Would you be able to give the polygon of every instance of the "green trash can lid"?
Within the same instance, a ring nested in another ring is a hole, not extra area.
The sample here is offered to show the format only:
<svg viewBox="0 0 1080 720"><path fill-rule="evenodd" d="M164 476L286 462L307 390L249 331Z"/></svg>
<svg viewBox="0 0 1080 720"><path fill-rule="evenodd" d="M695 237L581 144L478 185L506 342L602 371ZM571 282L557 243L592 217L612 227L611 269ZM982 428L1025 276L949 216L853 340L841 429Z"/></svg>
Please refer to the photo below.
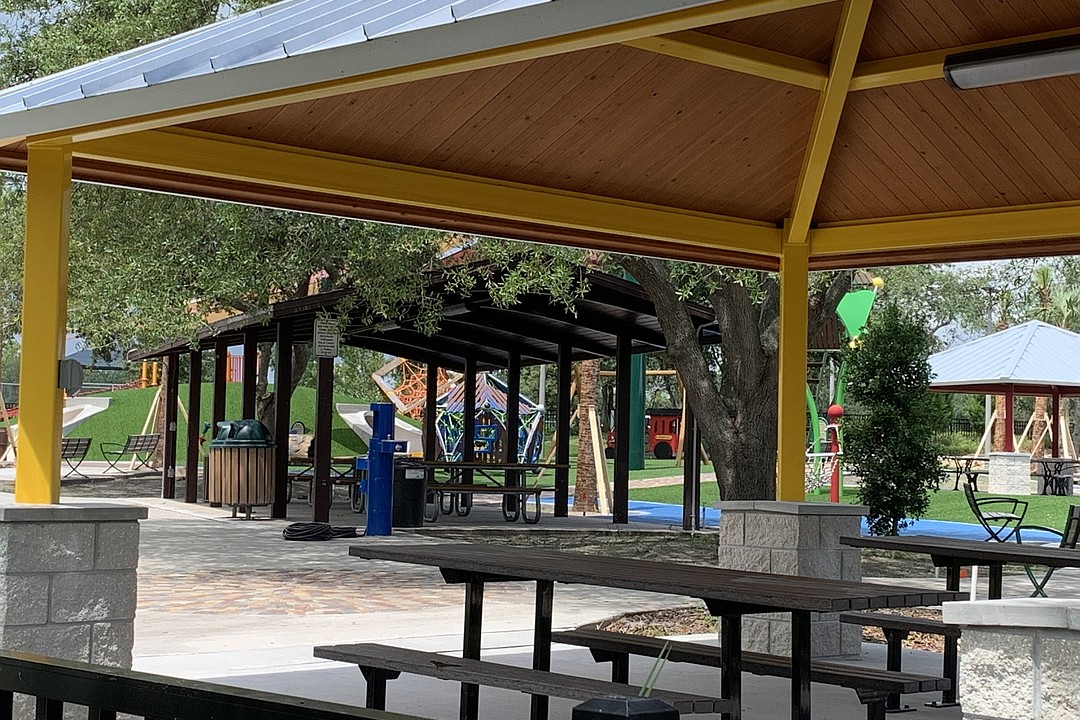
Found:
<svg viewBox="0 0 1080 720"><path fill-rule="evenodd" d="M210 444L211 447L274 447L274 441L268 428L258 420L252 419L243 419L235 421L224 421L218 423L218 432Z"/></svg>

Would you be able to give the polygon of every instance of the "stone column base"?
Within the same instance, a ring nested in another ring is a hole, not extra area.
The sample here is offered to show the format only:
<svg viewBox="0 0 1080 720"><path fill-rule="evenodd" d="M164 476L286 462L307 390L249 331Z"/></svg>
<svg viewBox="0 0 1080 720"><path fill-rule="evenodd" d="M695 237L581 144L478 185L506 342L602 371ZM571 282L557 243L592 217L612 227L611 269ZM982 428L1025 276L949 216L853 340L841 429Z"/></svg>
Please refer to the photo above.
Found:
<svg viewBox="0 0 1080 720"><path fill-rule="evenodd" d="M860 520L869 510L863 506L823 503L805 503L774 501L729 501L718 503L721 513L719 528L719 567L738 570L857 581L861 579L860 550L839 545L841 535L860 535ZM743 648L748 651L790 655L790 613L772 613L745 616L743 620ZM859 627L840 623L836 613L822 614L814 613L812 619L813 655L817 657L859 655L861 648L861 631Z"/></svg>
<svg viewBox="0 0 1080 720"><path fill-rule="evenodd" d="M86 503L57 505L0 505L0 648L111 666L130 667L134 635L139 544L139 520L148 517L146 507Z"/></svg>
<svg viewBox="0 0 1080 720"><path fill-rule="evenodd" d="M1032 494L1031 465L1031 454L1024 453L990 452L989 457L987 481L986 488L980 488L986 492L996 494L1023 495Z"/></svg>
<svg viewBox="0 0 1080 720"><path fill-rule="evenodd" d="M1077 679L1080 675L1080 599L1014 599L945 603L942 616L946 623L963 626L959 660L959 694L966 720L1054 720L1080 717L1080 691Z"/></svg>

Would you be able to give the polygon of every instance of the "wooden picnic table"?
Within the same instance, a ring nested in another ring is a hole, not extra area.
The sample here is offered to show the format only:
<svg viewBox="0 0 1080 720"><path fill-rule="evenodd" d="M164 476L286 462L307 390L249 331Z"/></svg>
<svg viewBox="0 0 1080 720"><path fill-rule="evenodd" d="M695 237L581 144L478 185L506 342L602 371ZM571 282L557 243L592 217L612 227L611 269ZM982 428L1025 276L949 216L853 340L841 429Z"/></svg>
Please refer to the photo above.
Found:
<svg viewBox="0 0 1080 720"><path fill-rule="evenodd" d="M879 584L737 571L717 568L498 545L475 544L367 545L350 546L350 555L371 560L385 560L438 567L447 583L464 583L466 594L464 621L463 658L480 659L484 588L488 582L527 581L536 582L533 669L550 670L554 582L582 584L701 598L713 615L719 617L722 660L721 697L734 701L733 719L741 717L741 618L746 614L789 611L792 616L791 704L793 720L811 719L811 613L877 608L934 605L959 598L959 593ZM478 705L478 685L462 685L461 718L476 718ZM546 718L546 698L534 695L532 718Z"/></svg>
<svg viewBox="0 0 1080 720"><path fill-rule="evenodd" d="M856 536L845 536L840 538L840 543L851 547L872 548L929 555L935 566L947 568L947 589L952 591L959 590L960 570L962 566L987 565L990 571L988 598L999 599L1002 594L1002 569L1005 564L1035 565L1058 568L1069 567L1080 567L1080 551L1039 545L1008 542L991 542L920 535L878 537Z"/></svg>

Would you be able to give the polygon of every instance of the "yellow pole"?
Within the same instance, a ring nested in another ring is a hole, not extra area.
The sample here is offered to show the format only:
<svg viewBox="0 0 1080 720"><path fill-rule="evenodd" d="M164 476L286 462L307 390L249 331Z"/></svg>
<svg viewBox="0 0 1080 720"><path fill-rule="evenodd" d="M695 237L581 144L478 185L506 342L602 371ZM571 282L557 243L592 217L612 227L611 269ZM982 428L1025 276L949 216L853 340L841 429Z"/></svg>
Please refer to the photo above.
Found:
<svg viewBox="0 0 1080 720"><path fill-rule="evenodd" d="M71 154L69 146L31 144L28 149L28 163L24 265L22 344L20 382L19 449L16 468L15 499L21 503L58 503L60 491L60 442L62 423L62 390L58 388L58 364L63 352L66 327L68 276L68 249L70 222Z"/></svg>
<svg viewBox="0 0 1080 720"><path fill-rule="evenodd" d="M152 370L151 375L151 380L150 382L151 386L158 386L158 362L152 362L151 365Z"/></svg>
<svg viewBox="0 0 1080 720"><path fill-rule="evenodd" d="M779 371L778 468L777 500L801 502L805 500L804 474L805 470L806 414L805 386L807 374L809 247L806 243L784 243L780 264L780 328L778 345Z"/></svg>

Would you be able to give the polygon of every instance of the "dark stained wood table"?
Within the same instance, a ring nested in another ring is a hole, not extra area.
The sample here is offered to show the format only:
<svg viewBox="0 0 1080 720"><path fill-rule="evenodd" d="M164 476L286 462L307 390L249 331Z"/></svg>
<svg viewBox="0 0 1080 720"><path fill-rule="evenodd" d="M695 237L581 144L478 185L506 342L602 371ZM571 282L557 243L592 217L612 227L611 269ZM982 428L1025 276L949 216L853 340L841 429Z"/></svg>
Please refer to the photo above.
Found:
<svg viewBox="0 0 1080 720"><path fill-rule="evenodd" d="M1080 551L1012 542L993 542L918 535L877 537L859 536L847 536L839 538L842 544L854 547L883 549L929 555L935 566L947 568L947 589L953 591L959 590L960 572L961 566L977 564L989 566L990 574L988 595L989 599L1000 599L1002 592L1002 569L1005 564L1021 564L1060 568L1065 567L1080 567Z"/></svg>
<svg viewBox="0 0 1080 720"><path fill-rule="evenodd" d="M791 698L793 720L811 719L810 667L811 661L811 613L879 608L935 605L960 598L959 593L877 584L747 572L706 567L498 545L470 544L387 545L373 543L350 546L350 555L371 560L386 560L438 567L447 583L464 583L466 592L463 657L480 659L484 584L489 582L536 581L533 669L549 670L554 582L574 583L700 598L719 620L722 661L721 697L731 699L737 711L730 717L741 718L741 617L747 613L790 612L792 616ZM462 685L461 718L476 718L478 705L478 686ZM547 697L533 696L532 717L536 720L547 716Z"/></svg>

